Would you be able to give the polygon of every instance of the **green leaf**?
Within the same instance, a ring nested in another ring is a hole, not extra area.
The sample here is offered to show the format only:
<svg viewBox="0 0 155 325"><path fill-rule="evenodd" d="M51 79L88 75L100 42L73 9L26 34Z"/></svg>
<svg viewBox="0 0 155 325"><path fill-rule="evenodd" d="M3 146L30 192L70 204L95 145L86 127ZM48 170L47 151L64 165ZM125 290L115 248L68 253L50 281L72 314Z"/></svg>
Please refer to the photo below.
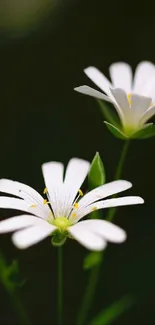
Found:
<svg viewBox="0 0 155 325"><path fill-rule="evenodd" d="M123 140L127 140L128 138L121 130L112 124L105 121L103 122L105 123L107 127L110 131L115 137L120 139Z"/></svg>
<svg viewBox="0 0 155 325"><path fill-rule="evenodd" d="M155 136L155 125L152 123L147 123L149 124L145 124L144 127L134 134L133 135L132 137L136 139L145 139Z"/></svg>
<svg viewBox="0 0 155 325"><path fill-rule="evenodd" d="M11 292L15 291L16 288L20 286L21 282L20 284L18 277L19 279L19 270L18 263L17 261L13 261L10 265L8 265L3 256L1 252L0 254L0 281L4 286L8 292Z"/></svg>
<svg viewBox="0 0 155 325"><path fill-rule="evenodd" d="M93 189L104 184L105 182L105 176L106 178L104 166L102 161L98 152L96 152L96 153L91 164L90 169L88 176L88 185L89 189Z"/></svg>
<svg viewBox="0 0 155 325"><path fill-rule="evenodd" d="M83 268L86 270L91 269L91 268L101 264L102 260L102 253L100 252L92 252L88 254L84 260Z"/></svg>
<svg viewBox="0 0 155 325"><path fill-rule="evenodd" d="M129 296L125 296L119 300L108 307L104 310L99 313L89 324L90 325L110 325L114 321L123 313L131 307L135 301L133 297Z"/></svg>
<svg viewBox="0 0 155 325"><path fill-rule="evenodd" d="M107 121L119 128L120 124L119 118L118 117L116 113L111 110L111 108L106 105L105 102L104 102L101 100L97 100L99 106L102 114L103 114Z"/></svg>

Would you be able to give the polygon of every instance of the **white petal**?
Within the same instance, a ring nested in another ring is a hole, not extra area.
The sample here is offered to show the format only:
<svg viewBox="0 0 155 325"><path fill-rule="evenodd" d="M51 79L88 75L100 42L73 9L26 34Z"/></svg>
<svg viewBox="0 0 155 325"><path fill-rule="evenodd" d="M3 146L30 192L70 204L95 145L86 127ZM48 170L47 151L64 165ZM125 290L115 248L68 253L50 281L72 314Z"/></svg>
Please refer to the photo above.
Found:
<svg viewBox="0 0 155 325"><path fill-rule="evenodd" d="M130 106L128 100L126 92L123 89L119 88L111 88L111 92L113 96L117 103L118 107L117 111L121 120L124 125L128 122L129 123L131 123L132 119L132 115Z"/></svg>
<svg viewBox="0 0 155 325"><path fill-rule="evenodd" d="M142 95L144 95L148 97L151 97L153 105L155 104L155 73L153 76L148 79L144 90L142 93Z"/></svg>
<svg viewBox="0 0 155 325"><path fill-rule="evenodd" d="M129 93L131 92L132 82L132 72L131 67L126 63L122 62L118 62L113 64L109 67L109 69L110 75L112 80L113 86L117 88L121 88L125 90L128 94Z"/></svg>
<svg viewBox="0 0 155 325"><path fill-rule="evenodd" d="M87 76L103 91L110 97L111 97L111 94L109 89L112 85L108 79L96 68L94 67L89 67L84 70L84 71Z"/></svg>
<svg viewBox="0 0 155 325"><path fill-rule="evenodd" d="M140 120L140 124L142 125L148 121L149 119L155 115L155 106L154 106L150 108L142 115L142 116Z"/></svg>
<svg viewBox="0 0 155 325"><path fill-rule="evenodd" d="M69 233L81 244L85 247L90 250L98 251L103 250L106 246L106 241L100 236L91 231L84 226L84 227L81 225L82 223L81 221L81 224L80 223L75 225L68 228Z"/></svg>
<svg viewBox="0 0 155 325"><path fill-rule="evenodd" d="M65 198L64 208L62 213L64 213L62 215L67 217L70 211L71 207L72 204L77 194L77 193L85 179L88 173L90 167L90 163L87 161L80 159L76 158L72 158L69 162L67 167L66 170L65 178L64 182Z"/></svg>
<svg viewBox="0 0 155 325"><path fill-rule="evenodd" d="M45 214L45 216L41 210L37 207L32 207L25 201L21 199L12 198L8 197L0 197L0 208L9 209L13 209L28 212L39 217L44 218L48 218L49 214Z"/></svg>
<svg viewBox="0 0 155 325"><path fill-rule="evenodd" d="M29 186L25 184L18 182L6 179L1 179L0 182L0 192L5 192L5 193L13 195L19 197L23 199L27 202L29 206L34 205L36 205L37 211L39 211L39 215L45 219L50 212L50 210L48 206L43 205L43 197L35 190ZM33 209L32 214L34 211Z"/></svg>
<svg viewBox="0 0 155 325"><path fill-rule="evenodd" d="M131 107L133 110L134 111L138 111L139 115L141 114L141 115L148 109L151 104L151 98L149 97L139 95L135 94L132 94L131 97Z"/></svg>
<svg viewBox="0 0 155 325"><path fill-rule="evenodd" d="M33 226L26 229L21 230L14 233L12 237L12 242L13 240L14 245L20 249L24 249L29 247L41 241L50 235L51 235L54 230L56 230L56 227L45 222L43 223L46 225L37 226Z"/></svg>
<svg viewBox="0 0 155 325"><path fill-rule="evenodd" d="M2 233L11 232L19 229L22 228L30 226L37 224L41 224L46 222L41 219L30 215L19 215L21 216L16 216L8 219L2 220L0 223L0 233Z"/></svg>
<svg viewBox="0 0 155 325"><path fill-rule="evenodd" d="M93 190L87 193L79 202L79 209L89 205L94 202L102 199L109 196L119 193L128 189L132 187L132 185L130 182L123 180L119 180L115 181L108 183L96 188Z"/></svg>
<svg viewBox="0 0 155 325"><path fill-rule="evenodd" d="M74 90L80 93L88 95L99 99L108 101L109 102L113 102L112 99L100 92L88 86L84 85L79 87L74 88Z"/></svg>
<svg viewBox="0 0 155 325"><path fill-rule="evenodd" d="M52 208L54 212L55 216L60 216L60 206L61 208L64 193L63 192L63 177L64 167L62 163L58 162L52 162L45 163L42 165L42 169L43 175L48 192L50 196L50 200L52 203Z"/></svg>
<svg viewBox="0 0 155 325"><path fill-rule="evenodd" d="M117 226L105 220L86 220L80 222L81 226L85 227L96 234L101 236L107 241L113 242L116 243L120 243L126 240L126 233L124 230Z"/></svg>
<svg viewBox="0 0 155 325"><path fill-rule="evenodd" d="M144 113L149 107L151 103L151 98L135 94L132 94L131 97L131 109L133 116L133 124L138 125L142 116Z"/></svg>
<svg viewBox="0 0 155 325"><path fill-rule="evenodd" d="M145 90L150 79L151 78L155 75L155 67L153 63L146 61L144 61L139 63L136 69L134 78L133 89L132 91L136 93L144 95Z"/></svg>
<svg viewBox="0 0 155 325"><path fill-rule="evenodd" d="M80 209L77 209L76 213L76 217L73 217L69 219L72 220L75 222L76 222L85 216L91 213L95 210L107 208L114 207L122 206L139 204L143 204L144 202L144 201L141 197L137 196L131 196L127 197L115 198L106 200L102 200L98 202L94 202L94 203Z"/></svg>

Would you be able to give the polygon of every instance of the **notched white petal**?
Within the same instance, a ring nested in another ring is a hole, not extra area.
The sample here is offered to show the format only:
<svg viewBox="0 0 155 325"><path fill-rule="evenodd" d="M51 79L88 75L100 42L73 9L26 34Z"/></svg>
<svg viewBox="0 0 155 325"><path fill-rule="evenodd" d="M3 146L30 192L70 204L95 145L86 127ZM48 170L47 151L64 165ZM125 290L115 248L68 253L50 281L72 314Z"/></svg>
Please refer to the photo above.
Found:
<svg viewBox="0 0 155 325"><path fill-rule="evenodd" d="M105 100L109 102L113 102L111 98L96 90L86 85L82 85L84 86L81 86L74 88L74 90L80 93L90 96L94 97L98 99Z"/></svg>
<svg viewBox="0 0 155 325"><path fill-rule="evenodd" d="M65 175L64 184L64 197L63 199L64 203L64 207L62 212L61 210L62 215L68 216L69 213L71 209L72 204L76 196L88 173L90 167L90 163L87 161L82 159L76 158L72 158L69 162L67 166Z"/></svg>
<svg viewBox="0 0 155 325"><path fill-rule="evenodd" d="M41 222L44 222L41 219L30 215L19 215L21 216L16 216L8 219L2 220L0 223L0 233L5 233L10 232L23 228L37 224L41 224Z"/></svg>
<svg viewBox="0 0 155 325"><path fill-rule="evenodd" d="M93 67L89 67L84 70L84 71L87 76L103 91L110 97L111 97L110 89L109 88L113 85L110 82L97 68Z"/></svg>
<svg viewBox="0 0 155 325"><path fill-rule="evenodd" d="M80 219L96 210L107 208L122 206L130 205L143 204L144 202L144 201L141 197L137 196L131 196L127 197L115 198L106 200L102 200L98 202L94 202L94 203L84 207L80 209L76 215L76 218L72 218L73 222L80 220Z"/></svg>
<svg viewBox="0 0 155 325"><path fill-rule="evenodd" d="M130 66L127 63L123 62L115 62L117 63L113 63L109 68L109 70L112 82L114 87L125 89L124 90L128 93L132 92L131 91L132 83L132 70Z"/></svg>
<svg viewBox="0 0 155 325"><path fill-rule="evenodd" d="M68 228L69 233L81 244L85 247L90 250L99 251L103 250L106 246L106 241L100 236L91 231L85 227L82 227L82 225L78 224L75 225Z"/></svg>
<svg viewBox="0 0 155 325"><path fill-rule="evenodd" d="M155 65L151 62L147 61L143 61L138 64L136 69L134 78L133 89L132 91L136 93L143 94L145 93L145 88L146 90L149 81L154 75L155 77Z"/></svg>
<svg viewBox="0 0 155 325"><path fill-rule="evenodd" d="M105 220L85 220L78 223L82 225L81 226L85 227L96 234L100 235L101 236L106 240L110 242L117 243L121 243L125 241L127 237L126 233L124 230L117 226Z"/></svg>
<svg viewBox="0 0 155 325"><path fill-rule="evenodd" d="M140 120L140 124L143 125L145 123L155 115L155 106L154 106L150 108L145 112L144 113L141 118Z"/></svg>
<svg viewBox="0 0 155 325"><path fill-rule="evenodd" d="M15 232L12 236L12 240L15 246L20 249L25 249L41 241L50 235L51 235L54 230L56 230L56 227L52 225L46 223L45 226L41 225L42 226L38 226L38 225L27 228L26 229Z"/></svg>
<svg viewBox="0 0 155 325"><path fill-rule="evenodd" d="M87 193L79 202L79 208L86 206L94 202L102 199L109 196L119 193L128 189L132 187L132 183L128 181L124 180L119 180L115 181L108 183L96 188L93 190Z"/></svg>

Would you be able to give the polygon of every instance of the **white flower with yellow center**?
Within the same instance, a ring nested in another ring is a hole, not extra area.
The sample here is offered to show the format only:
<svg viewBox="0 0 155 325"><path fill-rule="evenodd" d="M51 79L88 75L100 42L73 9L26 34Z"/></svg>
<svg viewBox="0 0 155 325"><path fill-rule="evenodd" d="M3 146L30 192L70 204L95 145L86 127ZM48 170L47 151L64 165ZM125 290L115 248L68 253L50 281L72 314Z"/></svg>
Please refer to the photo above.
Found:
<svg viewBox="0 0 155 325"><path fill-rule="evenodd" d="M154 128L152 128L152 123L145 124L155 113L155 65L150 62L144 61L137 66L134 77L130 66L123 62L114 63L109 67L109 71L112 83L95 67L89 67L84 70L85 73L105 94L85 85L75 88L76 91L103 100L110 102L115 106L117 112L121 123L121 127L114 125L112 127L117 128L112 131L120 131L118 135L125 137L147 137L154 135ZM111 124L107 124L111 129Z"/></svg>
<svg viewBox="0 0 155 325"><path fill-rule="evenodd" d="M94 210L125 205L140 204L144 202L142 198L137 196L133 196L101 200L104 198L126 190L132 186L130 182L123 180L114 181L94 189L84 196L80 188L88 172L90 165L87 161L75 158L69 160L64 179L63 178L64 167L62 163L56 162L43 163L42 170L46 186L44 191L47 195L48 200L46 200L36 191L32 188L24 184L15 181L4 179L0 179L0 192L4 192L15 196L17 198L11 197L0 197L0 208L7 208L25 211L26 213L0 222L0 233L15 232L12 236L13 243L19 248L23 249L37 243L47 237L53 235L53 242L56 244L62 244L67 237L74 238L87 248L91 250L101 250L105 248L107 241L118 243L122 242L126 239L126 235L125 231L113 224L104 220L91 220L79 221Z"/></svg>

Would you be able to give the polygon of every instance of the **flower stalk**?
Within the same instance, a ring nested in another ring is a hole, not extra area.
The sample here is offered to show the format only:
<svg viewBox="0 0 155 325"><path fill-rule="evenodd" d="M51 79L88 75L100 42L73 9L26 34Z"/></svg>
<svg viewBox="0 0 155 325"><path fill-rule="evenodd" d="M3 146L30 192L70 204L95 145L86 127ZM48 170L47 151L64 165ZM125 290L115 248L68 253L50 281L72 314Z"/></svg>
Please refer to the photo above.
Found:
<svg viewBox="0 0 155 325"><path fill-rule="evenodd" d="M58 247L58 325L62 325L62 321L63 317L62 318L63 308L63 277L62 279L63 275L63 260L62 258L63 254L62 250L62 246Z"/></svg>
<svg viewBox="0 0 155 325"><path fill-rule="evenodd" d="M104 256L105 251L101 251L103 252L100 252L101 256L101 263L96 266L91 270L90 275L88 280L88 284L82 302L77 319L77 321L76 325L82 325L85 323L87 315L90 309L93 302L93 299L95 295L95 292L97 288L100 271ZM127 153L129 146L129 141L130 140L126 141L123 147L119 161L116 170L114 179L116 180L121 176ZM116 212L116 208L111 208L110 210L109 208L109 212L107 215L106 220L110 221L113 220Z"/></svg>

